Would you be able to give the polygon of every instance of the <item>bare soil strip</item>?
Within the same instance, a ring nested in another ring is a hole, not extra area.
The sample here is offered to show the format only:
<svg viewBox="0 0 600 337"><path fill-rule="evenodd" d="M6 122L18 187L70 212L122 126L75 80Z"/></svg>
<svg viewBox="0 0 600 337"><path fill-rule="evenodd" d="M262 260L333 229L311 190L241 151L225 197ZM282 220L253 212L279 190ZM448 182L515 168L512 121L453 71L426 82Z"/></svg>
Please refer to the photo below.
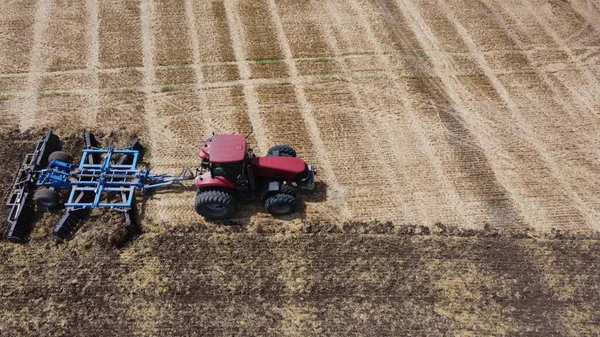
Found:
<svg viewBox="0 0 600 337"><path fill-rule="evenodd" d="M156 20L155 25L156 33L156 46L155 65L163 66L173 64L188 64L192 63L192 53L190 49L190 41L186 24L186 8L184 0L165 0L156 2Z"/></svg>
<svg viewBox="0 0 600 337"><path fill-rule="evenodd" d="M47 28L52 2L51 0L39 0L36 5L33 32L33 42L29 59L29 67L27 79L27 103L20 116L19 128L23 131L32 127L35 123L38 106L37 98L39 93L37 93L40 73L45 70L47 60L43 59L42 50L43 36Z"/></svg>
<svg viewBox="0 0 600 337"><path fill-rule="evenodd" d="M101 41L100 52L100 62L104 68L109 69L125 67L141 67L143 63L141 36L142 38L141 29L140 10L139 3L126 0L116 0L112 1L102 1L99 5L100 17L102 18L100 22L99 40Z"/></svg>
<svg viewBox="0 0 600 337"><path fill-rule="evenodd" d="M86 42L86 0L76 0L74 1L53 1L51 6L47 14L49 17L43 37L43 44L50 46L49 50L42 51L41 56L47 66L42 69L45 71L51 71L77 69L82 69L86 68L86 47L88 46Z"/></svg>
<svg viewBox="0 0 600 337"><path fill-rule="evenodd" d="M598 333L598 286L600 279L594 265L600 262L598 239L560 237L540 238L489 232L450 232L456 229L439 227L429 234L399 234L381 224L378 232L359 233L378 226L346 225L343 230L328 224L305 226L300 233L283 233L279 227L265 224L260 231L247 231L240 227L207 227L192 229L184 233L175 231L147 234L120 251L111 244L106 226L90 235L82 234L67 246L43 245L45 238L36 238L36 248L11 245L2 245L5 262L0 265L0 271L5 276L5 301L0 302L0 311L4 318L1 329L22 335L55 335L66 331L85 335L117 331L114 322L119 321L118 333L166 334L181 335L193 331L199 334L248 335L284 335L291 330L301 334L351 335L494 335L511 334L577 335ZM127 316L133 310L137 316Z"/></svg>
<svg viewBox="0 0 600 337"><path fill-rule="evenodd" d="M236 60L234 52L233 45L224 2L216 2L194 1L192 4L200 47L198 51L201 60L204 65L211 67L227 66L227 63L231 63ZM235 64L229 64L231 67Z"/></svg>
<svg viewBox="0 0 600 337"><path fill-rule="evenodd" d="M24 0L22 1L7 1L2 4L2 11L0 11L0 50L2 50L2 54L0 54L0 74L14 74L27 72L30 66L28 55L31 55L33 44L33 34L35 22L36 0Z"/></svg>
<svg viewBox="0 0 600 337"><path fill-rule="evenodd" d="M87 22L85 38L87 45L87 57L86 68L91 74L91 81L90 85L92 92L88 99L88 108L86 114L85 122L86 128L91 129L95 126L97 117L100 107L100 100L101 98L99 93L100 83L98 71L101 67L100 60L100 47L99 34L100 28L99 7L98 0L86 0L85 6L87 14L86 21Z"/></svg>

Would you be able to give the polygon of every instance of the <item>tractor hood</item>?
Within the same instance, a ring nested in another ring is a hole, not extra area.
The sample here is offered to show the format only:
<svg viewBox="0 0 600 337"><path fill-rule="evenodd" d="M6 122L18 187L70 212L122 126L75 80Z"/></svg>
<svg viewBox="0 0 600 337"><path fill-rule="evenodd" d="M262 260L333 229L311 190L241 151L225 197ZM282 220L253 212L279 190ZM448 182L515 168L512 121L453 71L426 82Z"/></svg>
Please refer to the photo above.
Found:
<svg viewBox="0 0 600 337"><path fill-rule="evenodd" d="M255 176L262 177L293 181L298 180L299 177L303 177L307 167L306 163L301 158L291 157L267 156L269 157L256 157L251 159L250 162Z"/></svg>

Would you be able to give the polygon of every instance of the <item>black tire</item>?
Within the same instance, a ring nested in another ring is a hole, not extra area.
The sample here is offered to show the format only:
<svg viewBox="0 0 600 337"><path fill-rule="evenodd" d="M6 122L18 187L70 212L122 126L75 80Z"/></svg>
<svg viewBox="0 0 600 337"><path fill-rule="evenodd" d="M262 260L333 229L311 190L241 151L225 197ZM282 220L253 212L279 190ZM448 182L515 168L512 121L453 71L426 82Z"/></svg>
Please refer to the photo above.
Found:
<svg viewBox="0 0 600 337"><path fill-rule="evenodd" d="M265 209L270 213L276 216L280 216L289 214L293 213L296 209L297 204L294 196L287 194L278 193L268 198L265 203Z"/></svg>
<svg viewBox="0 0 600 337"><path fill-rule="evenodd" d="M73 163L73 159L72 156L65 152L61 151L56 151L52 153L51 153L48 159L48 163L55 159L69 164Z"/></svg>
<svg viewBox="0 0 600 337"><path fill-rule="evenodd" d="M35 192L34 196L34 200L38 205L49 208L53 208L57 206L59 202L59 192L55 190L49 189L40 189Z"/></svg>
<svg viewBox="0 0 600 337"><path fill-rule="evenodd" d="M195 209L198 214L208 219L219 220L227 219L233 215L235 208L234 196L229 192L218 190L206 190L204 191L198 191L195 202Z"/></svg>
<svg viewBox="0 0 600 337"><path fill-rule="evenodd" d="M288 157L296 157L296 153L295 149L290 146L286 145L275 145L268 150L267 156L275 156L274 152L278 152L277 156Z"/></svg>
<svg viewBox="0 0 600 337"><path fill-rule="evenodd" d="M296 197L296 190L293 186L289 185L282 184L280 187L280 192L278 193L292 195L290 196Z"/></svg>

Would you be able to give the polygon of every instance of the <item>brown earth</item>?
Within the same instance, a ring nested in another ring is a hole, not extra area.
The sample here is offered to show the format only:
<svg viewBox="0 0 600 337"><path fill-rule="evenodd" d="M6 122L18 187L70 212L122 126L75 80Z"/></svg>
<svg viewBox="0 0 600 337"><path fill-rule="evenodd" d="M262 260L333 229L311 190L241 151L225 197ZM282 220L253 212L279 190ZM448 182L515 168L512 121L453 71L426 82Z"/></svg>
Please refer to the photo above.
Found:
<svg viewBox="0 0 600 337"><path fill-rule="evenodd" d="M7 186L23 156L48 127L65 139L67 151L78 154L82 129L92 129L106 143L125 145L136 134L151 149L147 159L156 172L178 173L181 168L197 166L196 149L211 132L246 133L252 124L256 131L249 141L260 155L273 144L288 143L319 170L317 191L302 195L301 213L275 220L257 204L243 205L226 227L202 220L192 209L194 190L188 186L153 194L140 205L142 236L127 238L113 213L94 212L72 242L58 247L47 237L59 212L40 214L28 244L20 247L1 241L0 288L2 317L0 335L315 335L598 335L598 231L600 227L600 109L600 5L592 1L514 0L368 0L152 1L7 1L0 14L0 185Z"/></svg>

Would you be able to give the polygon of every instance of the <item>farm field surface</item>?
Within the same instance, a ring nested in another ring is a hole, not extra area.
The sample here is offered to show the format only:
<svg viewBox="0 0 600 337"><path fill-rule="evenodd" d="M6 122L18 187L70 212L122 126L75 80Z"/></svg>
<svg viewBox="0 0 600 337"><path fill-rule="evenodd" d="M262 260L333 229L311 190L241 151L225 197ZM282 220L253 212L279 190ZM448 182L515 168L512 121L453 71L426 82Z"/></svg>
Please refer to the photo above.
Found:
<svg viewBox="0 0 600 337"><path fill-rule="evenodd" d="M138 200L142 233L134 238L124 237L117 214L94 211L71 242L56 246L48 236L60 212L40 213L27 245L0 242L1 335L288 335L600 335L600 244L600 5L597 1L515 0L251 0L194 1L190 0L7 0L0 13L0 188L6 191L21 160L48 128L66 140L68 150L78 155L82 130L94 131L103 145L127 146L135 136L149 149L145 161L159 173L179 173L182 167L199 167L196 151L212 132L245 134L254 126L249 142L260 156L273 144L288 144L319 171L315 192L300 194L301 212L275 219L258 203L239 206L235 218L225 224L205 221L193 211L194 189L186 186L156 192Z"/></svg>

